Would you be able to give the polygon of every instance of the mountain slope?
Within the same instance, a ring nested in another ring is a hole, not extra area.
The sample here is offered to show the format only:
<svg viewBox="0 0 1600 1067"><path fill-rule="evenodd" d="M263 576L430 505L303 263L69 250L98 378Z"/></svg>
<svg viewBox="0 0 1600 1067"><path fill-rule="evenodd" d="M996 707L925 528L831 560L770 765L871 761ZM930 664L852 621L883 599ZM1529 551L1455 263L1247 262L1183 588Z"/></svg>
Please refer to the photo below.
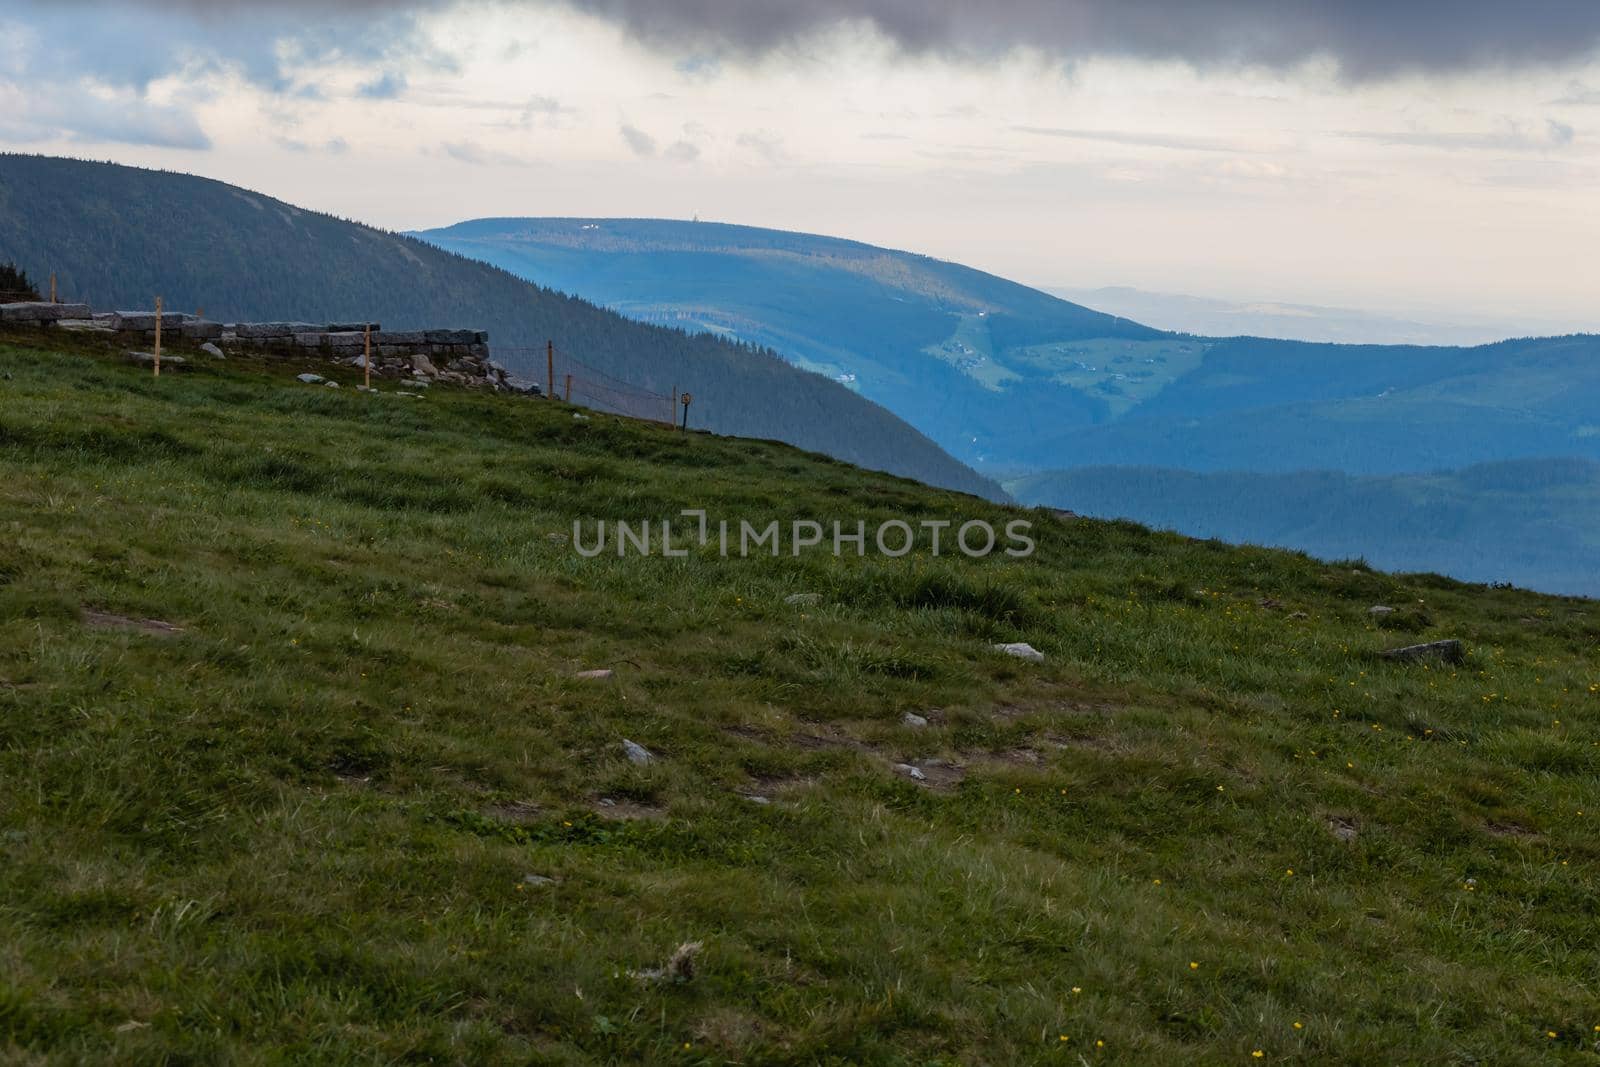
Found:
<svg viewBox="0 0 1600 1067"><path fill-rule="evenodd" d="M1600 598L1600 463L1578 459L1524 459L1427 474L1356 476L1325 470L1272 473L1224 471L1210 473L1128 466L1078 468L1032 475L1006 484L1020 502L1066 508L1087 516L1129 519L1162 529L1232 542L1291 547L1331 560L1360 558L1387 570L1443 572L1465 580L1498 582Z"/></svg>
<svg viewBox="0 0 1600 1067"><path fill-rule="evenodd" d="M37 278L57 274L62 293L100 307L149 307L159 293L170 309L203 310L211 317L226 320L378 320L395 329L453 326L487 329L499 360L516 372L543 379L546 339L610 375L661 394L677 387L694 393L693 423L730 434L780 439L860 464L976 493L995 495L999 489L959 464L901 420L839 386L744 345L635 323L576 298L530 285L500 270L447 253L419 241L300 209L253 192L192 176L44 157L0 155L0 261L13 260Z"/></svg>
<svg viewBox="0 0 1600 1067"><path fill-rule="evenodd" d="M623 219L483 219L418 234L438 246L483 260L545 285L583 295L638 319L710 329L775 349L797 364L836 377L916 424L952 453L969 462L1005 458L1044 429L1101 422L1126 399L1113 370L1082 371L1082 360L1136 353L1141 360L1183 360L1184 341L957 264L838 239L730 225Z"/></svg>
<svg viewBox="0 0 1600 1067"><path fill-rule="evenodd" d="M603 415L579 424L559 405L436 387L424 401L340 390L300 385L283 364L240 358L154 379L86 342L64 352L22 331L0 342L0 1061L24 1064L1392 1064L1585 1064L1594 1058L1594 916L1600 909L1600 733L1595 604L1185 540L1114 522L1065 521L873 474L774 444L691 435ZM717 518L1035 522L1032 557L804 555L578 556L574 522L668 520L696 505ZM1389 662L1379 649L1452 636L1465 642L1465 664ZM990 647L1028 640L1048 658L1027 664ZM655 755L643 766L625 756L625 738ZM663 968L685 942L693 967Z"/></svg>

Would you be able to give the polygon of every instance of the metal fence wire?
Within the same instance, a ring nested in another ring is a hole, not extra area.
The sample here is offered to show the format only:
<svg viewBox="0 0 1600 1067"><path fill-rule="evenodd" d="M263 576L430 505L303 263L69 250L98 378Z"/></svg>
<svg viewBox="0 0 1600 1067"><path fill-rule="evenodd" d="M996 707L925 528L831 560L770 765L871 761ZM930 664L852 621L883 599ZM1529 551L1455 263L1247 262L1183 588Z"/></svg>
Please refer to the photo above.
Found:
<svg viewBox="0 0 1600 1067"><path fill-rule="evenodd" d="M626 381L597 368L562 348L549 345L544 347L517 347L495 346L493 350L497 358L511 357L516 362L536 369L543 362L545 374L531 374L543 389L550 390L555 398L599 411L651 421L676 424L679 399L674 395L654 391Z"/></svg>

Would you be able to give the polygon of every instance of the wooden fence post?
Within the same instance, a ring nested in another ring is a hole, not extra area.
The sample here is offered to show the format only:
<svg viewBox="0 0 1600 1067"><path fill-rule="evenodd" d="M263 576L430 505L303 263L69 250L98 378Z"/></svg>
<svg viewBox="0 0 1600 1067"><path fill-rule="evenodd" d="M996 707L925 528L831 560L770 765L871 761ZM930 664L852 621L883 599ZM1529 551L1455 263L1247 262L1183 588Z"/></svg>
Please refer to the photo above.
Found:
<svg viewBox="0 0 1600 1067"><path fill-rule="evenodd" d="M675 383L671 391L668 396L669 406L669 416L668 425L673 425L676 421L676 413L675 408L676 404L677 390Z"/></svg>
<svg viewBox="0 0 1600 1067"><path fill-rule="evenodd" d="M553 340L547 342L547 396L551 399L555 399L554 388L554 355Z"/></svg>
<svg viewBox="0 0 1600 1067"><path fill-rule="evenodd" d="M55 304L59 303L57 285L57 276L55 272L52 272L50 280L50 303Z"/></svg>
<svg viewBox="0 0 1600 1067"><path fill-rule="evenodd" d="M367 322L364 326L364 383L366 388L370 389L371 353L371 324Z"/></svg>
<svg viewBox="0 0 1600 1067"><path fill-rule="evenodd" d="M155 302L155 330L154 353L154 376L159 378L161 363L162 329L163 299L157 296Z"/></svg>
<svg viewBox="0 0 1600 1067"><path fill-rule="evenodd" d="M571 404L572 376L569 372L565 377L565 402Z"/></svg>

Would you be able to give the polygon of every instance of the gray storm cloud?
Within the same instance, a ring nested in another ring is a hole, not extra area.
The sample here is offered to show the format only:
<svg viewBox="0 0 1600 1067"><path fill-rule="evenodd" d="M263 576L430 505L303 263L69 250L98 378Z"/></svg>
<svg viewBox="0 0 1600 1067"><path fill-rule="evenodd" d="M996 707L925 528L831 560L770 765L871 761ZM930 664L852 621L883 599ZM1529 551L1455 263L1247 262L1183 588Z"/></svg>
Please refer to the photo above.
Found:
<svg viewBox="0 0 1600 1067"><path fill-rule="evenodd" d="M1282 68L1322 55L1336 60L1347 78L1369 80L1409 72L1455 72L1485 67L1557 64L1591 56L1600 46L1600 3L1588 0L1202 0L820 0L491 0L514 6L565 6L621 23L643 40L667 46L763 53L845 23L870 25L908 51L974 57L1027 45L1067 58L1106 55L1185 60L1200 66L1256 64ZM448 6L450 0L180 0L179 5L201 18L216 18L231 10L324 12L392 13ZM68 6L85 6L101 0L69 0ZM171 10L171 0L150 4Z"/></svg>

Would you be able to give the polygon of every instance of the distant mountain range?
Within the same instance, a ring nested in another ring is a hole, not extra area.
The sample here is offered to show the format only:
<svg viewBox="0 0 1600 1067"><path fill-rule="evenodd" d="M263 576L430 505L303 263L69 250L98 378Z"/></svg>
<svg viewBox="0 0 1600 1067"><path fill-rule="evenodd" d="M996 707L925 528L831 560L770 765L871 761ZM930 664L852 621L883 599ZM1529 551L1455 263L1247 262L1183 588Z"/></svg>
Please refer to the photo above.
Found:
<svg viewBox="0 0 1600 1067"><path fill-rule="evenodd" d="M1029 502L1136 519L1199 534L1285 545L1557 590L1592 589L1581 575L1600 571L1600 555L1584 531L1600 493L1594 480L1550 481L1547 461L1600 461L1600 337L1586 335L1506 341L1473 347L1357 345L1167 332L948 262L837 239L727 225L653 220L512 218L478 220L418 235L428 241L651 322L679 324L772 348L794 364L828 375L888 407L978 470L1004 477ZM1296 312L1333 331L1354 326L1326 308L1257 307L1255 323ZM1485 469L1526 486L1488 490L1476 465L1521 462ZM1269 498L1258 507L1236 506L1253 493ZM1137 303L1102 299L1105 308L1127 310Z"/></svg>
<svg viewBox="0 0 1600 1067"><path fill-rule="evenodd" d="M977 469L1003 475L1073 466L1127 464L1201 470L1323 468L1359 473L1426 471L1519 457L1578 456L1600 459L1600 337L1586 336L1510 342L1472 348L1326 344L1254 338L1219 339L1163 332L958 265L837 239L719 224L627 219L483 219L421 234L421 238L560 290L575 292L643 321L678 324L773 348L795 364L833 377L895 412Z"/></svg>
<svg viewBox="0 0 1600 1067"><path fill-rule="evenodd" d="M181 174L38 156L0 155L0 262L13 261L38 280L55 274L63 296L90 301L98 308L148 308L159 293L169 309L203 310L216 319L329 321L372 318L395 330L448 326L488 330L497 356L511 371L542 379L546 339L609 375L663 394L675 385L694 392L693 424L729 434L776 439L874 468L989 497L1004 495L998 486L962 465L901 419L838 383L810 374L753 345L732 339L643 324L418 240L309 211L224 183Z"/></svg>

